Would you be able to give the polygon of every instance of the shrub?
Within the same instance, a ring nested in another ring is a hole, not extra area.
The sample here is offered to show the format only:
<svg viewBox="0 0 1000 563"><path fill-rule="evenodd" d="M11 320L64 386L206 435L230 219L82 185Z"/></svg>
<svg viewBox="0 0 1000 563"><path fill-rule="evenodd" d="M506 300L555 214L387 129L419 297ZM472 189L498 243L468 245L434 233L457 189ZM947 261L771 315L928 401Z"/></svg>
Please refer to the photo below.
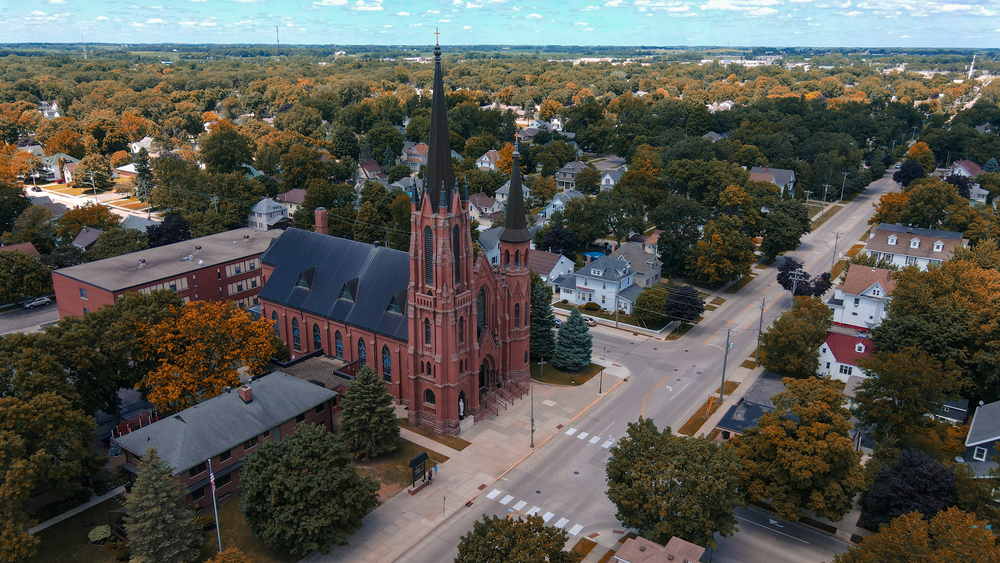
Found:
<svg viewBox="0 0 1000 563"><path fill-rule="evenodd" d="M88 534L88 539L91 544L101 544L111 537L110 525L101 525L93 528Z"/></svg>
<svg viewBox="0 0 1000 563"><path fill-rule="evenodd" d="M196 522L199 527L203 532L208 531L214 528L215 524L215 520L213 516L209 516L201 516L196 518Z"/></svg>
<svg viewBox="0 0 1000 563"><path fill-rule="evenodd" d="M600 311L601 307L597 304L593 302L589 302L585 304L584 304L582 308L587 311Z"/></svg>
<svg viewBox="0 0 1000 563"><path fill-rule="evenodd" d="M568 300L567 299L563 299L559 302L562 304L568 304Z"/></svg>

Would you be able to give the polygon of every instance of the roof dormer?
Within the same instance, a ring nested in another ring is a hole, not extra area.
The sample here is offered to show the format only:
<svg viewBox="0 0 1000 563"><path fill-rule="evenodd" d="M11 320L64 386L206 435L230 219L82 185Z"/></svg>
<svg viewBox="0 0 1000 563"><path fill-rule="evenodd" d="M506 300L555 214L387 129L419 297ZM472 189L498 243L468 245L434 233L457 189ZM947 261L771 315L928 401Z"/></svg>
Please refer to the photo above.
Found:
<svg viewBox="0 0 1000 563"><path fill-rule="evenodd" d="M865 344L858 342L855 347L855 351L859 353L864 353L866 348Z"/></svg>
<svg viewBox="0 0 1000 563"><path fill-rule="evenodd" d="M935 241L933 245L933 251L936 252L941 252L943 249L943 242L941 241Z"/></svg>
<svg viewBox="0 0 1000 563"><path fill-rule="evenodd" d="M896 236L895 235L891 235L888 239L888 244L891 245L896 245L898 240Z"/></svg>
<svg viewBox="0 0 1000 563"><path fill-rule="evenodd" d="M599 269L593 268L591 270L591 274L597 276L601 276L603 275L603 271Z"/></svg>
<svg viewBox="0 0 1000 563"><path fill-rule="evenodd" d="M919 248L920 244L920 242L918 238L912 238L910 242L910 248Z"/></svg>

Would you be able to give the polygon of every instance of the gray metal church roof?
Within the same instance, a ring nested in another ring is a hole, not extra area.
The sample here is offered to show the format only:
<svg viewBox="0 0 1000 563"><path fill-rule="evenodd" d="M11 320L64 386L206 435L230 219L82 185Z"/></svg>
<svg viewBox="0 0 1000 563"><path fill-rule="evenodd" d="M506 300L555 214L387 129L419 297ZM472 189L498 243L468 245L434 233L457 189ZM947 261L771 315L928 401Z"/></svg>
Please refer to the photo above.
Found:
<svg viewBox="0 0 1000 563"><path fill-rule="evenodd" d="M260 299L318 315L407 342L406 298L409 281L409 256L406 252L293 228L289 228L261 257L261 262L275 267L260 293ZM313 270L306 278L309 289L296 286L301 273L309 269ZM341 291L351 281L353 300L340 299ZM394 298L402 314L386 311Z"/></svg>

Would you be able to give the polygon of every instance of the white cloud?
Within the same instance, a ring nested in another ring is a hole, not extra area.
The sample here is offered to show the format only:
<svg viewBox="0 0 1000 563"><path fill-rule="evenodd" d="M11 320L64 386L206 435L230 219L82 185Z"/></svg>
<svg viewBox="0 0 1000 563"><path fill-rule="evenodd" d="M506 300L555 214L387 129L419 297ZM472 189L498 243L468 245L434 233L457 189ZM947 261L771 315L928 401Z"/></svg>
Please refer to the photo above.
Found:
<svg viewBox="0 0 1000 563"><path fill-rule="evenodd" d="M471 30L472 28L471 26L467 25L466 25L462 27L464 28L462 29L467 30Z"/></svg>
<svg viewBox="0 0 1000 563"><path fill-rule="evenodd" d="M36 11L33 11L28 15L33 16L43 16L47 15L46 12L35 10Z"/></svg>
<svg viewBox="0 0 1000 563"><path fill-rule="evenodd" d="M604 4L605 6L606 7L617 7L622 5L624 0L609 0Z"/></svg>
<svg viewBox="0 0 1000 563"><path fill-rule="evenodd" d="M586 26L589 25L585 22L575 22L575 25L582 26Z"/></svg>
<svg viewBox="0 0 1000 563"><path fill-rule="evenodd" d="M383 10L382 4L382 0L370 0L367 2L364 0L357 0L354 6L351 7L352 10L363 11L379 11Z"/></svg>
<svg viewBox="0 0 1000 563"><path fill-rule="evenodd" d="M193 21L183 21L178 23L180 24L180 25L189 27L197 25L197 22Z"/></svg>
<svg viewBox="0 0 1000 563"><path fill-rule="evenodd" d="M52 4L65 4L65 0L50 0L49 3Z"/></svg>
<svg viewBox="0 0 1000 563"><path fill-rule="evenodd" d="M202 2L204 2L207 0L191 0L189 1L198 3Z"/></svg>
<svg viewBox="0 0 1000 563"><path fill-rule="evenodd" d="M756 10L763 7L779 4L779 0L709 0L699 7L703 10L720 10L747 11Z"/></svg>
<svg viewBox="0 0 1000 563"><path fill-rule="evenodd" d="M587 32L591 32L594 31L594 28L585 28L581 31Z"/></svg>
<svg viewBox="0 0 1000 563"><path fill-rule="evenodd" d="M749 15L754 16L763 16L772 14L777 13L777 10L771 8L765 7L756 9L745 12Z"/></svg>
<svg viewBox="0 0 1000 563"><path fill-rule="evenodd" d="M527 15L526 18L532 18L536 19L544 17L543 16L537 13L534 13Z"/></svg>
<svg viewBox="0 0 1000 563"><path fill-rule="evenodd" d="M815 23L809 22L811 23L807 23L807 25L813 27L818 27L822 25L819 23Z"/></svg>
<svg viewBox="0 0 1000 563"><path fill-rule="evenodd" d="M136 22L132 22L131 26L134 27L140 28L144 27L144 24Z"/></svg>
<svg viewBox="0 0 1000 563"><path fill-rule="evenodd" d="M103 21L108 19L107 17L103 16L98 16L98 17L94 19L97 21Z"/></svg>
<svg viewBox="0 0 1000 563"><path fill-rule="evenodd" d="M469 3L466 3L466 8L469 9L475 9L482 8L484 4L475 4L471 2L467 2Z"/></svg>
<svg viewBox="0 0 1000 563"><path fill-rule="evenodd" d="M432 14L440 14L440 11L438 10L427 10L426 14L427 13Z"/></svg>
<svg viewBox="0 0 1000 563"><path fill-rule="evenodd" d="M393 26L394 25L387 24L382 27L387 28L392 28Z"/></svg>
<svg viewBox="0 0 1000 563"><path fill-rule="evenodd" d="M844 4L839 7L842 8L842 9L850 7L852 4L851 0L847 0Z"/></svg>
<svg viewBox="0 0 1000 563"><path fill-rule="evenodd" d="M863 15L863 13L859 11L851 11L849 12L839 12L839 14L844 16L847 17L858 17Z"/></svg>
<svg viewBox="0 0 1000 563"><path fill-rule="evenodd" d="M347 4L348 0L321 0L312 2L313 5L318 6L342 6Z"/></svg>
<svg viewBox="0 0 1000 563"><path fill-rule="evenodd" d="M909 38L909 36L907 35L903 35L899 37L902 39L903 38Z"/></svg>
<svg viewBox="0 0 1000 563"><path fill-rule="evenodd" d="M152 19L148 19L146 23L151 24L160 24L164 23L162 19L158 18L150 18Z"/></svg>
<svg viewBox="0 0 1000 563"><path fill-rule="evenodd" d="M601 9L597 6L591 5L589 5L584 8L580 11L595 11Z"/></svg>
<svg viewBox="0 0 1000 563"><path fill-rule="evenodd" d="M212 27L218 25L214 22L203 22L199 24L199 25L203 27Z"/></svg>
<svg viewBox="0 0 1000 563"><path fill-rule="evenodd" d="M407 12L403 11L395 13L398 16L410 16L411 14Z"/></svg>

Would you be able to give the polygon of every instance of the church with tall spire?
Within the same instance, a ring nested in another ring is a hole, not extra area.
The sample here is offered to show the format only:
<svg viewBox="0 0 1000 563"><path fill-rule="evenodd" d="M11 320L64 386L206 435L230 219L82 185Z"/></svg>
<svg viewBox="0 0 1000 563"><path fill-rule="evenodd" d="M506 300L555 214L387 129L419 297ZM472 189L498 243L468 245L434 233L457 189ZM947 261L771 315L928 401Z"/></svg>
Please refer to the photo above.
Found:
<svg viewBox="0 0 1000 563"><path fill-rule="evenodd" d="M527 227L516 141L505 224L500 237L500 264L491 265L483 253L473 254L468 186L458 186L451 156L440 45L436 45L425 189L411 193L410 247L408 252L331 236L326 231L326 210L316 209L316 232L289 228L261 257L265 285L260 295L262 315L273 322L275 333L288 347L293 359L311 354L325 355L344 364L336 372L349 377L366 364L380 374L390 393L409 410L410 425L427 427L440 435L458 435L468 425L499 412L504 404L527 392L529 373L530 274L528 269L531 237Z"/></svg>

